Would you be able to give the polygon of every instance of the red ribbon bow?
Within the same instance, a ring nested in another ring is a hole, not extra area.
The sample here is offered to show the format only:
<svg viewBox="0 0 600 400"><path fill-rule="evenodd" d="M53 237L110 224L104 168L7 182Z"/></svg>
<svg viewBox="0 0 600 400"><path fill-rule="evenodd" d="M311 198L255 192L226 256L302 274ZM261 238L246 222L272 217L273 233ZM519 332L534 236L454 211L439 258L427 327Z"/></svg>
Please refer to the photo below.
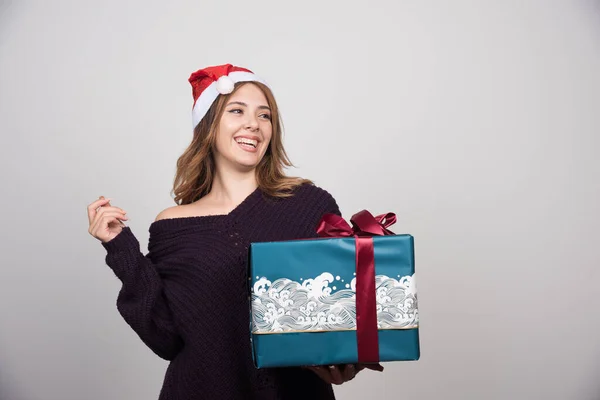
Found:
<svg viewBox="0 0 600 400"><path fill-rule="evenodd" d="M365 209L353 215L351 219L351 227L343 218L335 214L325 214L318 225L317 232L320 237L356 237L356 314L358 357L360 363L379 363L378 329L377 322L374 251L373 236L394 235L387 228L396 222L396 214L390 213L374 216Z"/></svg>

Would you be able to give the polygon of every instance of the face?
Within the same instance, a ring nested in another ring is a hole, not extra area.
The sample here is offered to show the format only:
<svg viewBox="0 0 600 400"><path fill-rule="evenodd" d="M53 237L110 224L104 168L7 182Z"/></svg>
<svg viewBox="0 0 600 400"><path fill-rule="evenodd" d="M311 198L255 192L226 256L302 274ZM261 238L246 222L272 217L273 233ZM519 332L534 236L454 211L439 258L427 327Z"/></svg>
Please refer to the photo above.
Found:
<svg viewBox="0 0 600 400"><path fill-rule="evenodd" d="M216 136L216 143L215 160L218 169L228 166L249 171L257 166L268 148L272 133L271 112L266 97L258 87L252 84L246 84L237 90L228 100L221 118Z"/></svg>

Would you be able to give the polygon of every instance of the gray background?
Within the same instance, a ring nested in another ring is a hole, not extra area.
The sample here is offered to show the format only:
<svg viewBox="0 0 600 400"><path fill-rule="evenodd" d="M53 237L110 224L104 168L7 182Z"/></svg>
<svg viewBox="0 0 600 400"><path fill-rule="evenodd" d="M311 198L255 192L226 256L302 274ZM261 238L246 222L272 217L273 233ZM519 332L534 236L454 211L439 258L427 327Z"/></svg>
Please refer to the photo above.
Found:
<svg viewBox="0 0 600 400"><path fill-rule="evenodd" d="M191 138L191 90L186 78L199 67L229 62L251 68L271 83L283 113L287 148L298 169L289 172L312 178L336 197L346 217L365 207L376 213L394 211L400 219L391 230L415 235L420 302L422 360L387 364L384 374L367 371L335 390L340 399L508 399L600 399L600 288L600 160L600 3L596 1L314 1L226 2L103 1L5 1L0 2L0 100L2 216L0 298L0 399L9 400L156 399L166 365L143 345L114 308L120 284L104 263L105 250L87 232L86 206L102 194L130 213L130 225L146 251L149 225L159 211L174 204L169 196L176 160Z"/></svg>

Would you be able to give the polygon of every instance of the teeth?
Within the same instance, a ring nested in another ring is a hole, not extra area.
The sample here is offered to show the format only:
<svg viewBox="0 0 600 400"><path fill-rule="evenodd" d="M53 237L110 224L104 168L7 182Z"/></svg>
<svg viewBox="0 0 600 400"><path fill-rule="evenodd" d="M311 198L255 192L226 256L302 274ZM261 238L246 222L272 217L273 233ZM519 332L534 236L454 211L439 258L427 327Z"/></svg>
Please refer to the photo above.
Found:
<svg viewBox="0 0 600 400"><path fill-rule="evenodd" d="M258 142L255 140L244 138L238 138L237 137L236 142L240 144L245 144L250 145L256 148Z"/></svg>

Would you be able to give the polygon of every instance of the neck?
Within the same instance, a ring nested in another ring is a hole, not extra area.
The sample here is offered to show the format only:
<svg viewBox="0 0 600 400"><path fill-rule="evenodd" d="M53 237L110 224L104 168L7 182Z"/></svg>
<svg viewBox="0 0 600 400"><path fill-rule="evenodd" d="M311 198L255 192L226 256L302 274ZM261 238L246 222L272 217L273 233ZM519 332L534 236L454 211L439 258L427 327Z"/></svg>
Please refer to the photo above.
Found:
<svg viewBox="0 0 600 400"><path fill-rule="evenodd" d="M248 196L255 191L258 186L256 178L255 170L242 172L233 170L227 170L223 168L217 168L212 184L211 190L207 196L211 197L213 201L220 203L225 207L232 208L236 206L240 203Z"/></svg>

